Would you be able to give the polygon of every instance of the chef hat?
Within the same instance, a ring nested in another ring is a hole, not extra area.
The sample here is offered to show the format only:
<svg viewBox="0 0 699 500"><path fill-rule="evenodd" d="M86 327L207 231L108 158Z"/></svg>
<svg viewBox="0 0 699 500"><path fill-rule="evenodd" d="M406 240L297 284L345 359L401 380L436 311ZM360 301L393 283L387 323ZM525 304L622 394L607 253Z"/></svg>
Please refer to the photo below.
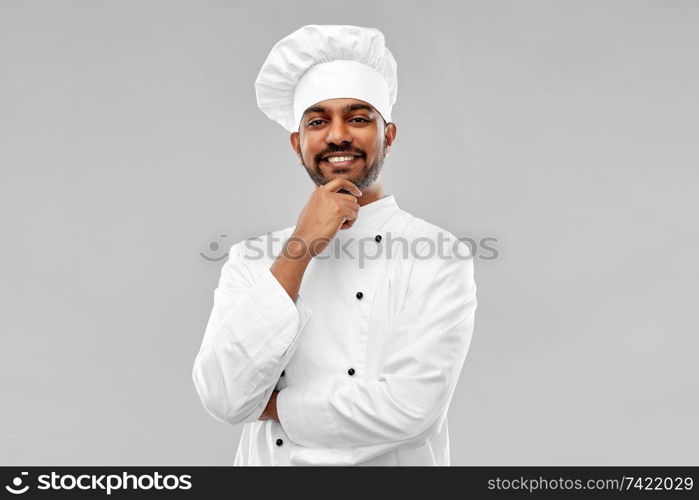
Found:
<svg viewBox="0 0 699 500"><path fill-rule="evenodd" d="M302 115L307 108L323 100L337 98L352 98L362 100L372 105L387 122L391 122L391 109L396 100L397 92L397 64L392 54L385 46L384 36L378 29L345 25L306 25L277 42L271 50L261 69L255 82L255 87L258 107L269 117L291 132L298 131Z"/></svg>

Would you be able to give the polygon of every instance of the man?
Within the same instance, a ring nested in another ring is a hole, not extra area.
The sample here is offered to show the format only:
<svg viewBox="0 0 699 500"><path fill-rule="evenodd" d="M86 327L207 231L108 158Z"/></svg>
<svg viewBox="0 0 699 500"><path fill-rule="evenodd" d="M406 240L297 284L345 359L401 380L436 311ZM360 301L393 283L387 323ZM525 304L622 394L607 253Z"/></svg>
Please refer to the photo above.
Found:
<svg viewBox="0 0 699 500"><path fill-rule="evenodd" d="M215 419L232 424L245 423L234 464L238 465L449 465L447 410L471 340L476 302L473 262L468 248L450 233L399 208L393 195L384 195L381 176L383 162L397 134L390 110L396 99L396 64L379 30L361 27L308 25L281 40L272 49L256 80L258 107L291 132L291 145L316 186L299 216L296 225L233 245L214 294L214 305L193 370L193 380L204 407ZM260 258L261 250L277 242L280 247Z"/></svg>

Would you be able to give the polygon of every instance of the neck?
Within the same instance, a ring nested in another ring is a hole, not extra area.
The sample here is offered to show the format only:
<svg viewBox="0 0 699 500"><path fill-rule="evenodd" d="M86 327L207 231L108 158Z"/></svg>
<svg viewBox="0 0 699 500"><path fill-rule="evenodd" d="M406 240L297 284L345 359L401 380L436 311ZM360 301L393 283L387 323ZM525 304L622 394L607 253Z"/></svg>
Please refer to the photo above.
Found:
<svg viewBox="0 0 699 500"><path fill-rule="evenodd" d="M362 196L357 198L357 202L361 207L375 201L379 200L385 196L383 189L381 185L377 183L366 189L362 190Z"/></svg>

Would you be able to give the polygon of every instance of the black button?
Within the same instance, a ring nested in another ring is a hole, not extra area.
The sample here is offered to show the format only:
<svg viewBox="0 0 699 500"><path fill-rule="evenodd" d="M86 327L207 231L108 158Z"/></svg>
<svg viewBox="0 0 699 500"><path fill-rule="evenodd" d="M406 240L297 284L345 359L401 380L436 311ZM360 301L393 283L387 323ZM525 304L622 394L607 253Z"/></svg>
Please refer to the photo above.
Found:
<svg viewBox="0 0 699 500"><path fill-rule="evenodd" d="M284 369L281 373L281 377L284 377L285 375L285 371Z"/></svg>
<svg viewBox="0 0 699 500"><path fill-rule="evenodd" d="M381 242L382 238L382 236L380 235L376 235L375 237L375 241L377 242Z"/></svg>
<svg viewBox="0 0 699 500"><path fill-rule="evenodd" d="M361 291L356 293L356 298L361 300L363 296L363 293Z"/></svg>
<svg viewBox="0 0 699 500"><path fill-rule="evenodd" d="M356 371L352 368L350 368L347 373L351 376L353 376L355 372Z"/></svg>
<svg viewBox="0 0 699 500"><path fill-rule="evenodd" d="M283 440L281 439L277 439L276 441L276 445L278 446L282 446L283 444Z"/></svg>

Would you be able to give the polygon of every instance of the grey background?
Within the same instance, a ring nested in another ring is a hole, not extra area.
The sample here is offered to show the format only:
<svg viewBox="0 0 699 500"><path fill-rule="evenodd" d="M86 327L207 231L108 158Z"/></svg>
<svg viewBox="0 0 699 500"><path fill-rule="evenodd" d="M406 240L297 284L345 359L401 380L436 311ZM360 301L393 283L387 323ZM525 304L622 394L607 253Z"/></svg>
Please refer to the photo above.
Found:
<svg viewBox="0 0 699 500"><path fill-rule="evenodd" d="M253 80L274 42L304 24L354 24L381 28L398 62L397 138L385 168L385 187L403 209L463 236L498 238L499 259L476 261L479 306L472 346L449 412L453 465L699 464L699 372L697 368L698 202L699 3L691 1L444 1L440 2L178 1L1 1L0 8L0 203L1 232L0 465L195 465L232 463L241 428L218 423L206 414L191 383L191 366L202 337L222 263L208 263L199 252L219 257L233 242L293 224L313 186L293 155L286 132L256 109ZM223 245L217 253L208 248L212 241Z"/></svg>

